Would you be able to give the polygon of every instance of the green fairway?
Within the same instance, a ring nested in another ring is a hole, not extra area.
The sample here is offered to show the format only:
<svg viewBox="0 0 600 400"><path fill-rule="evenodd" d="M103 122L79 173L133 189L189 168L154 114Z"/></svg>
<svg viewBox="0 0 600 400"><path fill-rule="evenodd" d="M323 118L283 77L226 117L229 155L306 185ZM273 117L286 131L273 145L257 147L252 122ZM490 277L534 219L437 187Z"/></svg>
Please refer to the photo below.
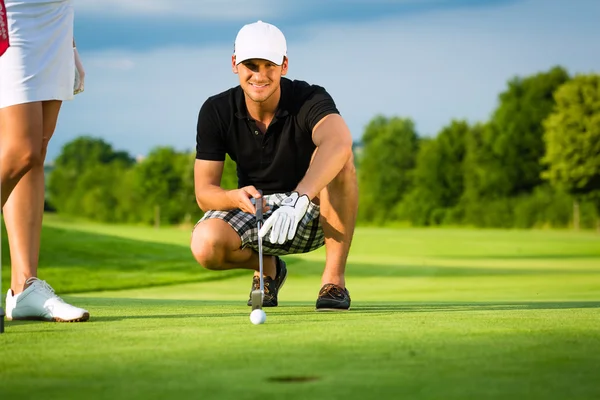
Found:
<svg viewBox="0 0 600 400"><path fill-rule="evenodd" d="M91 321L74 324L30 322L7 322L7 332L0 336L0 399L126 399L256 399L260 398L305 399L325 398L336 399L595 399L600 397L600 237L593 232L444 229L394 229L358 228L350 257L347 282L353 301L350 313L315 313L314 307L324 261L324 251L286 258L290 275L280 295L280 307L267 310L267 323L258 327L250 324L247 301L252 277L248 271L208 272L195 265L188 247L189 229L153 228L89 224L50 216L45 223L40 273L66 299L91 311ZM3 294L8 286L8 253L3 251Z"/></svg>

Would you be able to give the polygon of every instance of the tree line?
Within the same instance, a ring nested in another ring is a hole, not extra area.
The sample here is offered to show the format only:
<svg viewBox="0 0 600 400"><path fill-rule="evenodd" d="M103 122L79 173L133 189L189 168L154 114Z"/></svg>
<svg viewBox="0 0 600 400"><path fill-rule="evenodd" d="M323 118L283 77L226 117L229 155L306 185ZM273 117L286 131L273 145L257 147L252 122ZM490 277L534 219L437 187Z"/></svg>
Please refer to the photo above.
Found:
<svg viewBox="0 0 600 400"><path fill-rule="evenodd" d="M434 137L419 136L411 118L377 116L370 121L355 149L360 194L359 223L381 225L407 222L415 226L466 225L482 227L565 227L571 225L586 227L599 226L600 206L600 76L595 74L571 76L562 68L557 66L547 71L525 77L515 77L509 81L506 90L499 95L498 104L489 121L472 124L454 119ZM195 201L193 182L194 151L177 151L169 147L157 147L139 161L98 138L82 136L65 145L56 160L48 181L48 206L60 213L106 222L160 224L194 223L202 214ZM222 184L227 190L237 187L236 164L227 157Z"/></svg>
<svg viewBox="0 0 600 400"><path fill-rule="evenodd" d="M562 67L554 67L548 71L525 77L516 77L508 82L508 88L499 95L498 105L488 122L472 124L459 120L452 121L433 138L419 137L411 119L376 117L367 127L363 137L364 146L358 166L361 201L359 220L376 224L394 221L407 221L416 226L447 225L468 225L482 227L506 227L529 228L533 227L600 226L598 219L600 215L600 76L595 74L570 77Z"/></svg>

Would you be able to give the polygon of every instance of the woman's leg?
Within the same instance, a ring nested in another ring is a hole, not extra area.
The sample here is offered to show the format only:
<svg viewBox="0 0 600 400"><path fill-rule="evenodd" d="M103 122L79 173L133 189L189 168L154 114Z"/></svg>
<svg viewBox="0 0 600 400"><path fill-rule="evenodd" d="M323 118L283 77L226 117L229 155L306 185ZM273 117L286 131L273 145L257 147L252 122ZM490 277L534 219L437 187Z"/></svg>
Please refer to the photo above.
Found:
<svg viewBox="0 0 600 400"><path fill-rule="evenodd" d="M16 105L0 109L0 171L1 193L1 204L2 208L19 181L36 163L40 163L42 138L43 134L43 108L41 102L28 103Z"/></svg>
<svg viewBox="0 0 600 400"><path fill-rule="evenodd" d="M20 320L27 319L34 319L56 321L85 321L89 319L89 313L85 310L71 305L61 300L46 282L37 279L37 271L39 255L44 201L44 173L43 166L48 143L54 131L61 105L61 101L46 101L19 106L14 109L3 109L0 117L3 121L1 126L8 131L2 133L2 138L16 154L27 153L28 168L15 185L9 178L8 188L11 184L15 187L9 195L3 210L8 234L12 264L11 289L7 295L6 304L7 318ZM7 167L2 166L3 175L11 170L17 170L11 163L23 158L13 157L13 153L5 153L3 146L2 155L3 164L8 159ZM19 141L14 138L24 138Z"/></svg>
<svg viewBox="0 0 600 400"><path fill-rule="evenodd" d="M30 149L34 152L27 157L29 169L15 185L10 180L7 186L14 185L14 188L4 206L4 217L9 239L12 269L11 280L11 288L16 295L26 289L26 282L28 278L37 276L37 270L40 246L40 240L44 203L44 161L46 154L48 142L54 132L61 105L61 101L45 101L16 106L16 109L8 112L8 133L3 135L3 141L14 132L14 137L25 138L19 141L26 154ZM3 157L3 164L8 157ZM20 152L15 149L16 154Z"/></svg>

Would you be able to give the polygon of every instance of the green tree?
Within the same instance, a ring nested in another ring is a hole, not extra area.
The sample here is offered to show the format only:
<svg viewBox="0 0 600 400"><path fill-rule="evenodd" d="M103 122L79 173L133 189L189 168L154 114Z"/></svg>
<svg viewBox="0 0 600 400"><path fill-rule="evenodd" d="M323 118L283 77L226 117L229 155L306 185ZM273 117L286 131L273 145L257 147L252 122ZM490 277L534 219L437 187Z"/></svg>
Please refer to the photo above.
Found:
<svg viewBox="0 0 600 400"><path fill-rule="evenodd" d="M544 138L546 145L546 151L542 162L550 167L543 173L543 177L559 188L564 189L576 197L582 199L589 199L595 203L598 215L600 216L600 75L596 74L580 75L560 87L555 94L557 106L553 113L547 118L544 124L545 130Z"/></svg>
<svg viewBox="0 0 600 400"><path fill-rule="evenodd" d="M187 153L182 153L177 159L179 164L176 169L182 172L182 184L179 193L180 198L179 203L183 213L183 222L188 224L193 223L200 219L203 214L196 201L194 179L194 174L195 152L191 152Z"/></svg>
<svg viewBox="0 0 600 400"><path fill-rule="evenodd" d="M443 128L434 140L421 140L414 175L413 188L403 204L401 214L417 225L439 224L445 222L457 222L452 215L463 194L464 186L464 175L463 166L465 155L466 137L471 129L465 121L452 121L449 125Z"/></svg>
<svg viewBox="0 0 600 400"><path fill-rule="evenodd" d="M136 223L144 221L145 206L143 204L144 200L141 195L137 192L136 187L137 179L135 167L123 171L118 180L114 186L115 193L118 193L118 206L115 212L117 221L124 223Z"/></svg>
<svg viewBox="0 0 600 400"><path fill-rule="evenodd" d="M517 77L508 82L508 89L499 95L499 105L482 137L485 146L490 152L489 156L481 160L480 167L484 172L486 181L483 188L476 190L486 198L500 198L530 192L541 183L541 174L543 167L539 161L544 152L543 131L543 122L553 109L555 102L553 96L554 91L569 79L568 73L562 67L555 67L548 71L524 78Z"/></svg>
<svg viewBox="0 0 600 400"><path fill-rule="evenodd" d="M439 153L438 178L441 203L442 208L451 208L456 206L462 195L464 190L464 169L463 165L466 152L466 138L470 131L470 127L466 121L453 121L450 125L442 129L437 138Z"/></svg>
<svg viewBox="0 0 600 400"><path fill-rule="evenodd" d="M441 206L441 196L439 184L439 144L435 139L429 138L422 138L419 143L419 148L416 160L416 165L413 176L414 182L410 190L404 197L397 207L396 212L400 219L409 221L414 225L422 226L432 224L433 216Z"/></svg>
<svg viewBox="0 0 600 400"><path fill-rule="evenodd" d="M492 156L492 150L489 145L490 128L488 124L479 123L472 127L465 139L464 179L464 189L463 198L470 202L474 202L493 192L490 182L496 181L489 176L494 172L487 167L486 163Z"/></svg>
<svg viewBox="0 0 600 400"><path fill-rule="evenodd" d="M91 191L107 193L114 189L121 174L111 175L113 170L125 171L133 165L134 160L128 153L121 151L115 151L112 146L101 139L88 136L81 136L66 144L57 158L48 183L48 195L50 202L58 212L76 215L81 215L83 206L82 202L85 196L90 197L87 192ZM100 166L108 166L114 164L114 168L101 171ZM113 179L104 179L103 173L107 173ZM108 187L101 188L102 184Z"/></svg>
<svg viewBox="0 0 600 400"><path fill-rule="evenodd" d="M364 146L359 172L359 182L361 193L361 203L359 209L359 216L361 220L379 223L394 218L394 212L395 208L409 190L412 183L412 175L415 165L418 146L418 138L412 120L394 117L389 119L382 116L377 116L368 125L362 139Z"/></svg>
<svg viewBox="0 0 600 400"><path fill-rule="evenodd" d="M184 178L189 178L188 168L193 168L190 155L186 153L179 153L170 147L157 147L150 152L146 158L135 166L135 177L134 190L138 199L140 199L139 208L142 220L147 223L154 222L157 227L162 223L177 223L182 221L194 202L193 191L190 193L189 179L184 182Z"/></svg>
<svg viewBox="0 0 600 400"><path fill-rule="evenodd" d="M480 226L493 226L500 222L504 222L492 212L491 203L498 200L492 198L492 193L495 193L494 183L498 181L496 180L493 173L499 171L489 168L488 162L493 157L492 150L489 143L491 142L490 137L492 134L489 124L482 124L480 123L473 126L469 131L465 138L465 154L463 166L464 176L464 189L463 194L460 200L460 207L464 212L463 222L469 224Z"/></svg>
<svg viewBox="0 0 600 400"><path fill-rule="evenodd" d="M122 151L115 151L110 144L99 138L88 136L81 136L66 144L63 148L61 152L55 161L55 167L72 170L76 173L82 172L87 167L96 164L108 164L114 161L119 161L126 165L130 166L134 164L135 160L126 152Z"/></svg>
<svg viewBox="0 0 600 400"><path fill-rule="evenodd" d="M93 220L104 222L127 222L127 217L122 213L123 205L123 201L122 182L127 173L128 169L123 163L113 161L106 164L95 164L85 169L79 176L73 191L73 197L77 207L77 215Z"/></svg>

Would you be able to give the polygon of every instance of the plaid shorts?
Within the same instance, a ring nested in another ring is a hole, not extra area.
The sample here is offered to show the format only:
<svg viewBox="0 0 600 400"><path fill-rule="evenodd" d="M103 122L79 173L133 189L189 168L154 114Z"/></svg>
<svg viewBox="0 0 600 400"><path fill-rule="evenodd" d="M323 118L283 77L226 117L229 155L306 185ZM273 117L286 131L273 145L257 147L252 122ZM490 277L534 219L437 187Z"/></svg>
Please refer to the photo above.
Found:
<svg viewBox="0 0 600 400"><path fill-rule="evenodd" d="M268 234L263 240L263 253L267 255L284 256L282 255L305 253L318 249L324 245L324 235L322 227L320 223L320 207L311 202L306 213L299 224L295 236L293 240L287 241L283 244L274 244L268 241ZM237 233L241 239L241 248L249 247L258 252L258 229L255 215L244 212L238 208L234 210L222 211L208 210L198 222L213 218L221 219L228 223ZM265 195L266 202L270 209L263 216L265 221L279 206L287 194L283 193L276 193L278 194Z"/></svg>

